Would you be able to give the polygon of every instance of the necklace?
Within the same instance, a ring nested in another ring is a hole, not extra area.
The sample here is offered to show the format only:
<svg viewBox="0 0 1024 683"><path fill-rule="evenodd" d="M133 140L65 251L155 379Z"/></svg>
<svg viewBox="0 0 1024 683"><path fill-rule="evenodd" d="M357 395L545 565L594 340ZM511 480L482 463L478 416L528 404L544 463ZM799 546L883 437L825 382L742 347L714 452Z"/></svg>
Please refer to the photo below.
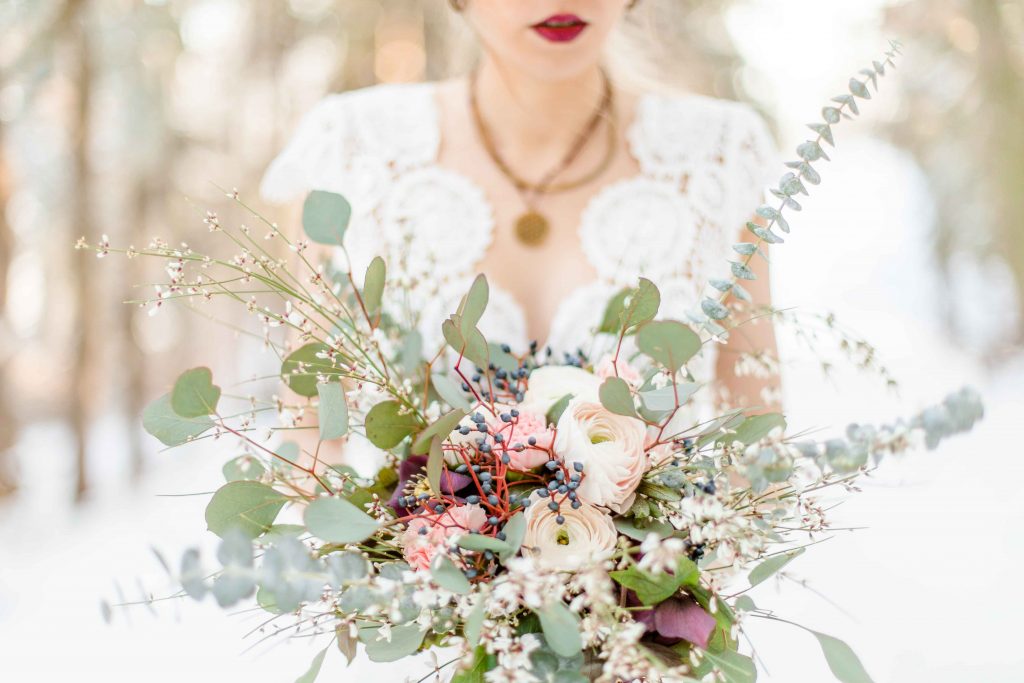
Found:
<svg viewBox="0 0 1024 683"><path fill-rule="evenodd" d="M549 220L534 207L540 194L560 192L583 185L600 175L608 166L614 154L616 143L615 135L616 131L613 95L610 80L602 68L601 73L604 86L603 96L593 114L574 140L572 145L559 163L547 173L535 184L518 177L501 156L494 144L492 136L481 115L476 93L476 86L479 70L475 71L469 79L469 99L474 121L486 151L498 168L515 187L527 209L515 222L515 233L520 242L529 246L537 246L545 240L550 231ZM554 178L575 160L603 118L609 118L608 148L603 159L592 171L575 180L553 184Z"/></svg>

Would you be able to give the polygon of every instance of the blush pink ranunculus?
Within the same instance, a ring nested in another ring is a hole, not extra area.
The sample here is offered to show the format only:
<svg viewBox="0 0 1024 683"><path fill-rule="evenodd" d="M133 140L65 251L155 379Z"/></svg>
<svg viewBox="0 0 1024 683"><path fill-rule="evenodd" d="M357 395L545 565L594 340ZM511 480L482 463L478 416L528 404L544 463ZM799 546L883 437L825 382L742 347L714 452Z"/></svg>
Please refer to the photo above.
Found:
<svg viewBox="0 0 1024 683"><path fill-rule="evenodd" d="M486 524L487 516L484 510L478 505L463 505L453 507L440 514L420 515L409 522L407 529L402 535L401 540L405 559L414 570L428 570L438 552L443 551L451 537L473 531L478 531ZM420 533L424 527L426 532Z"/></svg>

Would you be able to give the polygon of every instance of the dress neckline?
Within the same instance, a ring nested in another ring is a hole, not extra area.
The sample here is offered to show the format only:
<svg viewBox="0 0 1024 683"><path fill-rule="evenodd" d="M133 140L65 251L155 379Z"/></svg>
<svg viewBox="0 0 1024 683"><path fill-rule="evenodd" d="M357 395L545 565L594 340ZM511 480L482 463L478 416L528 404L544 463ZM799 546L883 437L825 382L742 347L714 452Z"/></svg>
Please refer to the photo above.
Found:
<svg viewBox="0 0 1024 683"><path fill-rule="evenodd" d="M491 250L496 224L494 203L482 186L473 178L459 170L443 165L439 161L441 147L444 140L442 129L442 109L439 91L440 81L429 81L424 84L427 89L427 101L430 109L428 119L432 127L433 151L430 162L435 169L458 179L478 192L487 208L489 219L486 243L471 267L474 275L481 272L480 266L486 259ZM625 151L639 168L637 172L601 185L588 197L575 221L574 233L582 243L587 214L620 187L646 177L641 158L636 148L647 101L654 93L646 91L638 94L629 120L624 127ZM582 292L602 282L600 265L587 256L587 250L582 248L583 255L598 275L595 279L572 288L555 309L553 316L547 322L543 337L536 340L542 349L550 345L557 320L562 313L566 303ZM501 292L515 307L521 315L525 326L526 310L519 299L496 282L489 282L490 288ZM529 342L529 332L524 328L524 335ZM617 134L616 144L620 139Z"/></svg>

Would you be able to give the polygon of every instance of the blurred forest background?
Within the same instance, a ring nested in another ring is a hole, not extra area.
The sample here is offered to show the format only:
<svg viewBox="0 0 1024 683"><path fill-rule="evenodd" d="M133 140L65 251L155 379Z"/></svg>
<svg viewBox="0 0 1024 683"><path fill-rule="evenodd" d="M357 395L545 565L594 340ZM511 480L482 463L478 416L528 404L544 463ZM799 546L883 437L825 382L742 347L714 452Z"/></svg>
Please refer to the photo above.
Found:
<svg viewBox="0 0 1024 683"><path fill-rule="evenodd" d="M202 214L224 208L225 196L213 183L236 188L253 201L259 176L304 111L326 93L384 82L442 78L472 58L460 43L460 20L439 0L5 0L0 3L0 494L14 497L25 488L16 446L25 430L42 422L65 433L70 452L20 455L51 460L53 470L67 473L67 499L85 501L101 475L121 483L142 474L154 449L141 433L138 418L143 406L189 361L209 360L212 349L199 348L208 320L173 312L151 318L139 306L123 305L137 283L160 281L159 264L124 261L97 264L93 254L71 249L77 237L107 234L116 245L144 245L154 237L203 242ZM943 309L947 333L989 364L1001 363L1021 341L1024 290L1024 4L1011 0L931 0L869 3L878 34L866 61L882 51L889 36L903 39L914 67L899 71L899 88L889 87L882 134L911 156L924 174L934 203L930 238L919 248L932 253L948 303ZM755 102L772 119L786 110L758 76L762 68L727 26L731 7L771 4L752 0L647 0L645 27L673 67L663 73L696 91ZM132 436L124 453L113 454L89 436L96 419L114 412Z"/></svg>

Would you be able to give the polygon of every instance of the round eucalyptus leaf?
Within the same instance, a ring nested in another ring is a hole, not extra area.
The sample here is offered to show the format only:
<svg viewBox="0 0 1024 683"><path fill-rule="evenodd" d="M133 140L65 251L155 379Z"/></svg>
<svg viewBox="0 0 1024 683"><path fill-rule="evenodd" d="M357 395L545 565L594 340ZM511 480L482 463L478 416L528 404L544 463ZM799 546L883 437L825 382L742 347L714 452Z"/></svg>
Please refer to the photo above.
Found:
<svg viewBox="0 0 1024 683"><path fill-rule="evenodd" d="M321 497L310 503L304 512L304 520L310 533L330 543L356 543L364 540L373 534L379 527L379 523L357 507L345 499L336 497Z"/></svg>
<svg viewBox="0 0 1024 683"><path fill-rule="evenodd" d="M242 455L227 462L221 469L226 481L255 480L259 480L265 474L266 469L260 461L251 455Z"/></svg>
<svg viewBox="0 0 1024 683"><path fill-rule="evenodd" d="M431 566L431 575L434 582L440 587L459 595L464 595L469 593L471 589L471 584L462 571L452 561L448 556L439 552Z"/></svg>
<svg viewBox="0 0 1024 683"><path fill-rule="evenodd" d="M371 661L378 662L391 662L400 660L412 654L418 650L423 641L426 633L415 623L391 627L391 641L379 639L379 627L375 625L359 628L359 636L365 647L367 654Z"/></svg>
<svg viewBox="0 0 1024 683"><path fill-rule="evenodd" d="M489 550L500 554L509 552L511 548L508 543L497 538L480 534L466 534L459 537L456 544L463 549L481 552Z"/></svg>
<svg viewBox="0 0 1024 683"><path fill-rule="evenodd" d="M818 641L831 671L836 678L843 683L873 683L873 681L852 649L844 642L836 638L819 632L811 631Z"/></svg>
<svg viewBox="0 0 1024 683"><path fill-rule="evenodd" d="M283 379L294 392L305 397L318 397L318 376L325 376L329 378L338 377L342 374L340 369L334 366L328 358L319 357L327 351L327 347L321 343L313 342L303 346L293 352L283 361L280 373Z"/></svg>
<svg viewBox="0 0 1024 683"><path fill-rule="evenodd" d="M626 381L619 377L608 377L601 385L599 391L599 398L602 405L609 411L615 414L633 418L637 417L633 397L629 386Z"/></svg>
<svg viewBox="0 0 1024 683"><path fill-rule="evenodd" d="M468 335L477 326L486 308L489 298L489 286L485 276L480 273L474 280L468 292L461 303L458 313L460 317L460 329L464 337Z"/></svg>
<svg viewBox="0 0 1024 683"><path fill-rule="evenodd" d="M367 414L364 422L365 436L376 446L384 450L388 450L395 447L419 428L420 423L416 415L397 401L383 401L373 406Z"/></svg>
<svg viewBox="0 0 1024 683"><path fill-rule="evenodd" d="M349 424L349 413L343 388L340 382L318 383L317 390L319 399L318 412L319 435L321 440L327 440L340 438L348 432Z"/></svg>
<svg viewBox="0 0 1024 683"><path fill-rule="evenodd" d="M546 640L551 650L562 657L572 657L582 651L582 641L579 620L564 604L559 602L551 604L538 612L543 633Z"/></svg>
<svg viewBox="0 0 1024 683"><path fill-rule="evenodd" d="M155 437L167 446L176 446L181 445L199 436L211 428L214 424L213 420L207 415L191 418L186 418L179 415L173 410L171 403L171 394L167 393L155 400L146 407L143 413L143 424L145 431Z"/></svg>
<svg viewBox="0 0 1024 683"><path fill-rule="evenodd" d="M223 538L230 529L239 529L250 538L254 538L271 528L275 518L288 499L284 495L270 487L254 481L234 481L226 484L217 491L206 508L205 517L209 530Z"/></svg>
<svg viewBox="0 0 1024 683"><path fill-rule="evenodd" d="M386 266L384 261L380 256L376 256L370 263L365 274L362 298L368 314L373 318L380 310L386 279Z"/></svg>
<svg viewBox="0 0 1024 683"><path fill-rule="evenodd" d="M687 362L701 349L701 339L689 326L677 321L651 321L642 326L637 333L637 345L640 351L674 374Z"/></svg>
<svg viewBox="0 0 1024 683"><path fill-rule="evenodd" d="M214 414L221 394L221 389L212 383L212 373L210 369L205 367L189 369L177 378L171 393L171 406L175 413L184 418L194 418Z"/></svg>
<svg viewBox="0 0 1024 683"><path fill-rule="evenodd" d="M306 234L312 241L322 244L341 246L351 215L351 207L348 201L341 195L336 193L318 190L313 190L307 197L303 205L302 218L303 228Z"/></svg>

